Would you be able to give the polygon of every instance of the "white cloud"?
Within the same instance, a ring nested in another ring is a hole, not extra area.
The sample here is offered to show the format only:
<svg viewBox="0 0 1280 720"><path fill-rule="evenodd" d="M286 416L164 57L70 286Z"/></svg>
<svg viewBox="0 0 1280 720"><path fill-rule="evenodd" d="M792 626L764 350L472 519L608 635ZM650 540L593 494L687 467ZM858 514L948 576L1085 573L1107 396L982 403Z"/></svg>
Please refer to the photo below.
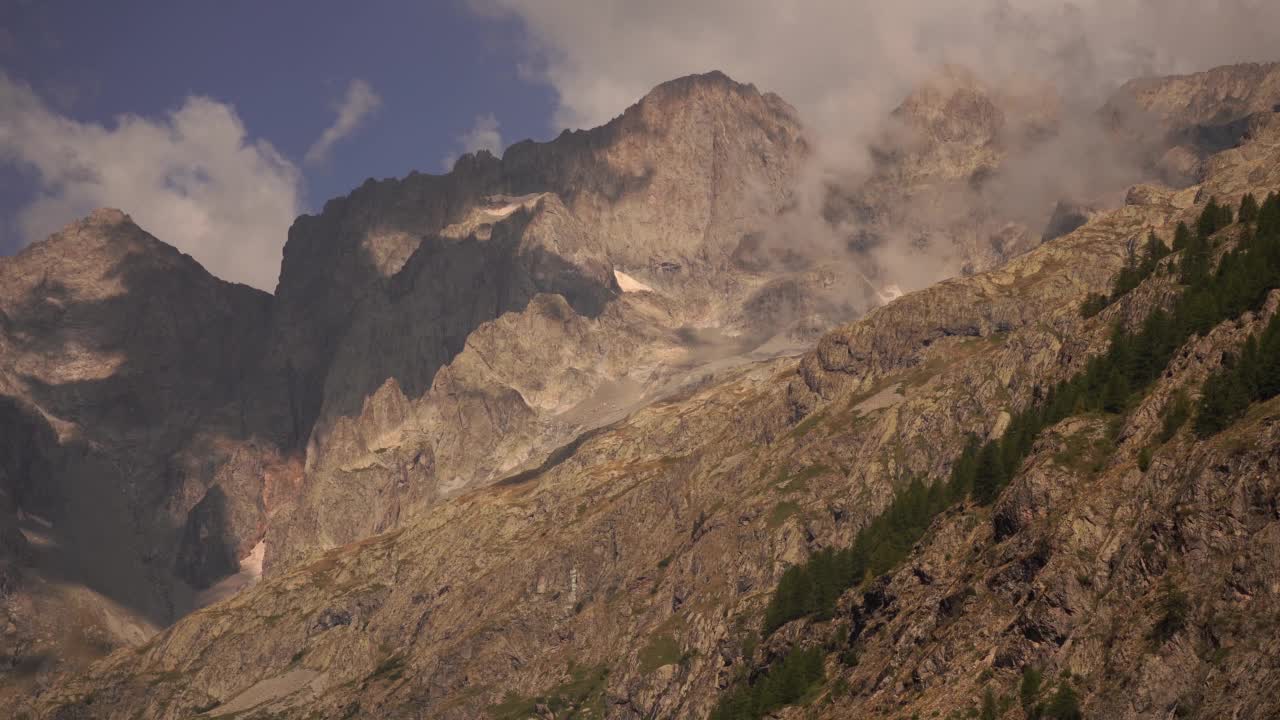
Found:
<svg viewBox="0 0 1280 720"><path fill-rule="evenodd" d="M650 0L646 2L562 0L468 0L477 14L520 22L528 43L521 74L554 87L559 101L551 129L595 127L616 116L659 83L685 75L715 70L779 95L797 108L816 150L796 181L797 210L781 218L776 241L828 253L844 251L851 226L832 228L824 211L829 183L856 183L870 167L869 144L883 138L891 111L917 86L948 63L968 67L986 84L1013 90L1056 85L1064 124L1078 124L1000 175L1006 193L981 200L1038 230L1057 199L1079 195L1089 200L1131 177L1133 165L1109 154L1111 148L1095 129L1096 109L1119 84L1137 76L1189 72L1232 62L1278 60L1274 29L1280 26L1280 3L1275 0L758 0ZM890 279L909 289L955 269L923 260L896 238L889 238L886 251L928 271L889 269ZM964 205L938 211L967 223L970 196ZM941 216L932 220L942 227L952 221Z"/></svg>
<svg viewBox="0 0 1280 720"><path fill-rule="evenodd" d="M39 196L19 213L15 223L25 242L37 241L97 207L112 206L125 210L144 228L197 259L214 275L269 290L275 288L286 231L299 210L299 172L266 141L251 141L233 108L208 98L191 97L164 118L150 119L129 115L118 117L112 127L83 123L56 113L27 86L13 80L0 70L0 161L35 170L40 183Z"/></svg>
<svg viewBox="0 0 1280 720"><path fill-rule="evenodd" d="M304 162L309 165L318 165L327 161L334 145L357 130L364 120L381 106L381 98L366 81L355 79L349 83L345 96L338 106L337 116L333 124L324 131L321 136L305 153Z"/></svg>
<svg viewBox="0 0 1280 720"><path fill-rule="evenodd" d="M799 108L803 118L828 141L848 142L871 129L921 77L945 61L969 65L986 77L1020 75L1052 80L1068 95L1089 96L1092 101L1121 81L1143 74L1193 71L1228 62L1275 59L1274 28L1280 26L1280 3L1270 0L982 0L959 2L952 0L653 0L641 3L564 0L470 0L477 13L518 17L529 35L531 72L554 87L561 101L553 127L592 127L610 119L656 84L683 75L715 69L778 94Z"/></svg>
<svg viewBox="0 0 1280 720"><path fill-rule="evenodd" d="M503 148L502 138L499 129L499 123L494 114L488 113L476 117L472 127L457 138L457 142L463 154L486 150L497 156L501 156ZM450 153L442 161L443 167L447 170L451 169L458 156Z"/></svg>

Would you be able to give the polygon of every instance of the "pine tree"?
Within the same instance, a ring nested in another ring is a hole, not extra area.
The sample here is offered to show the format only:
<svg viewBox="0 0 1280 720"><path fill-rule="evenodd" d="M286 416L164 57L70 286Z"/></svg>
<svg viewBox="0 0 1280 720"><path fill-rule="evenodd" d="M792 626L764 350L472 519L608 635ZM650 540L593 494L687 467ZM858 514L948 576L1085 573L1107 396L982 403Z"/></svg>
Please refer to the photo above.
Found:
<svg viewBox="0 0 1280 720"><path fill-rule="evenodd" d="M1174 238L1172 245L1172 250L1176 252L1184 249L1189 245L1191 238L1191 232L1185 222L1179 222L1176 228Z"/></svg>
<svg viewBox="0 0 1280 720"><path fill-rule="evenodd" d="M1040 694L1042 679L1042 673L1034 667L1028 666L1024 668L1019 688L1020 701L1025 713L1030 717Z"/></svg>
<svg viewBox="0 0 1280 720"><path fill-rule="evenodd" d="M1260 208L1257 219L1258 235L1266 237L1274 237L1280 233L1280 194L1270 193Z"/></svg>
<svg viewBox="0 0 1280 720"><path fill-rule="evenodd" d="M1199 437L1208 437L1226 428L1242 415L1249 403L1250 397L1246 387L1238 371L1237 367L1223 369L1207 378L1203 387L1201 403L1194 425L1194 430Z"/></svg>
<svg viewBox="0 0 1280 720"><path fill-rule="evenodd" d="M1101 405L1104 411L1112 413L1121 413L1126 409L1130 392L1130 386L1127 378L1118 366L1113 365L1108 377L1102 393Z"/></svg>
<svg viewBox="0 0 1280 720"><path fill-rule="evenodd" d="M1209 201L1203 209L1197 220L1196 236L1203 239L1210 237L1216 230L1216 224L1218 217L1218 206L1216 198L1211 197Z"/></svg>
<svg viewBox="0 0 1280 720"><path fill-rule="evenodd" d="M1239 379L1240 387L1248 401L1258 397L1259 380L1261 372L1261 360L1256 336L1250 335L1246 340L1242 349L1240 360L1235 372Z"/></svg>
<svg viewBox="0 0 1280 720"><path fill-rule="evenodd" d="M1232 223L1232 209L1227 205L1220 205L1215 197L1210 199L1201 213L1197 222L1197 234L1199 238L1207 240L1219 230L1226 227Z"/></svg>
<svg viewBox="0 0 1280 720"><path fill-rule="evenodd" d="M1172 252L1155 233L1154 230L1150 231L1144 253L1145 263L1148 266L1147 275L1154 269L1155 264Z"/></svg>
<svg viewBox="0 0 1280 720"><path fill-rule="evenodd" d="M1190 602L1188 596L1167 575L1160 587L1158 603L1160 615L1150 633L1150 640L1158 646L1170 639L1185 627L1190 611Z"/></svg>
<svg viewBox="0 0 1280 720"><path fill-rule="evenodd" d="M953 468L950 482L952 499L958 499L969 495L974 491L977 475L977 458L981 447L980 440L975 436L971 435L965 447Z"/></svg>
<svg viewBox="0 0 1280 720"><path fill-rule="evenodd" d="M988 504L995 500L1006 481L1006 469L1003 465L999 445L997 441L988 441L982 448L978 455L973 494L975 501L981 504Z"/></svg>
<svg viewBox="0 0 1280 720"><path fill-rule="evenodd" d="M1240 205L1238 216L1239 222L1244 223L1250 223L1257 219L1259 208L1256 198L1250 193L1243 196Z"/></svg>
<svg viewBox="0 0 1280 720"><path fill-rule="evenodd" d="M1272 319L1263 333L1259 348L1259 355L1260 359L1256 377L1258 399L1265 400L1280 394L1280 314Z"/></svg>
<svg viewBox="0 0 1280 720"><path fill-rule="evenodd" d="M1181 280L1184 284L1193 285L1202 284L1208 277L1210 266L1210 248L1207 235L1198 234L1191 237L1183 252L1181 267L1182 275Z"/></svg>
<svg viewBox="0 0 1280 720"><path fill-rule="evenodd" d="M1079 705L1079 700L1072 688L1065 683L1060 685L1057 691L1046 707L1044 717L1056 720L1083 720L1083 715Z"/></svg>
<svg viewBox="0 0 1280 720"><path fill-rule="evenodd" d="M987 688L984 693L981 710L979 716L980 720L997 720L998 716L998 710L995 698L990 688Z"/></svg>
<svg viewBox="0 0 1280 720"><path fill-rule="evenodd" d="M1190 415L1190 401L1185 390L1178 390L1165 408L1162 429L1158 439L1162 444L1171 440Z"/></svg>
<svg viewBox="0 0 1280 720"><path fill-rule="evenodd" d="M1108 306L1108 296L1098 293L1090 293L1086 298L1081 308L1081 316L1087 319L1096 315Z"/></svg>

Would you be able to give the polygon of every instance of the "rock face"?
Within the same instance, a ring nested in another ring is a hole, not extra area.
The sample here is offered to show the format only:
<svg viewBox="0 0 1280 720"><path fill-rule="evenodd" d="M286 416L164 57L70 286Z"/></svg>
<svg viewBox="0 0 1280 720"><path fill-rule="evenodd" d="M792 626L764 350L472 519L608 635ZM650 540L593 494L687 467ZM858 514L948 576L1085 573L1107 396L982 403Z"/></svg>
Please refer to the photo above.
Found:
<svg viewBox="0 0 1280 720"><path fill-rule="evenodd" d="M848 278L848 267L819 264L763 241L792 206L797 175L811 152L795 114L781 99L714 73L666 82L605 127L512 146L500 160L486 153L464 156L450 174L369 183L291 228L275 297L219 281L115 211L101 211L0 265L0 421L6 431L0 466L0 575L20 637L2 649L10 668L27 668L35 657L68 658L54 628L84 600L103 629L93 655L151 632L245 580L263 556L268 572L341 544L401 526L448 497L538 468L586 433L616 422L643 404L710 380L744 362L796 349L835 323L882 301L873 286ZM86 598L35 592L62 581Z"/></svg>
<svg viewBox="0 0 1280 720"><path fill-rule="evenodd" d="M776 327L762 327L740 311L773 280L793 283L801 305L822 286L796 273L742 271L731 260L740 243L786 208L791 184L806 147L792 110L783 101L715 73L664 83L608 126L564 135L549 143L518 143L499 160L485 153L461 158L450 175L367 184L347 199L330 202L321 216L299 218L286 247L275 317L278 341L273 357L293 378L295 438L306 445L308 473L302 496L289 521L277 523L268 538L268 567L394 526L445 496L519 472L583 432L608 421L699 359L698 350L729 356L748 351L801 318L782 318ZM720 348L685 337L695 327L724 337ZM648 291L623 294L614 272L640 282Z"/></svg>
<svg viewBox="0 0 1280 720"><path fill-rule="evenodd" d="M597 263L608 263L655 288L705 297L732 284L735 278L718 276L744 235L760 227L787 204L792 176L806 149L793 111L778 98L735 83L719 73L680 79L660 86L608 126L565 134L550 143L521 142L510 147L500 161L486 152L462 157L448 176L413 175L403 180L368 182L347 198L329 202L320 216L300 218L289 234L277 296L276 319L282 354L297 375L298 431L301 441L324 413L348 414L364 397L334 398L324 392L329 364L366 297L387 293L390 280L420 247L432 253L444 238L465 239L468 226L479 231L508 217L513 203L485 198L546 193L558 197L560 214L578 222L579 247L566 246L557 257L573 265L573 254L593 251ZM684 310L691 320L701 319L698 305L690 301ZM498 316L491 311L468 319L473 326ZM429 385L433 368L426 368L415 381Z"/></svg>
<svg viewBox="0 0 1280 720"><path fill-rule="evenodd" d="M867 179L834 190L828 200L828 213L848 235L848 243L873 281L897 283L911 291L948 277L985 270L1034 247L1041 241L1040 227L1030 227L1028 218L1001 203L1013 193L1002 180L1011 159L1023 157L1056 134L1061 119L1057 94L1050 87L1026 87L1005 91L988 86L971 71L949 65L907 97L892 114L880 138L872 145L873 166ZM1060 197L1047 198L1046 212Z"/></svg>
<svg viewBox="0 0 1280 720"><path fill-rule="evenodd" d="M791 647L851 636L858 656L830 646L824 661L828 681L809 707L781 709L778 717L946 717L976 712L986 690L1015 718L1023 667L1041 668L1047 686L1074 685L1088 717L1273 717L1278 653L1268 630L1280 599L1275 549L1280 405L1264 403L1229 431L1206 442L1180 432L1137 467L1177 390L1195 391L1231 348L1276 313L1280 299L1189 341L1121 428L1093 416L1072 417L1047 430L993 508L960 505L939 517L902 567L843 595L832 620L795 620L757 643L762 612L783 571L821 549L846 546L911 478L943 479L969 436L991 437L1033 399L1104 351L1114 323L1134 324L1173 297L1178 276L1164 268L1092 319L1080 316L1082 300L1108 287L1132 244L1154 231L1166 240L1210 198L1280 190L1280 125L1273 114L1253 114L1237 146L1206 157L1202 182L1186 188L1138 185L1120 208L1097 211L1084 224L993 269L912 292L828 333L803 357L699 365L690 319L701 313L736 331L734 310L697 304L719 279L684 277L697 262L734 264L735 245L708 241L705 253L643 262L596 233L569 193L520 186L452 214L408 252L394 241L373 241L367 274L333 281L349 295L341 319L317 311L312 328L268 339L262 364L290 372L295 399L309 381L323 386L312 418L294 401L283 446L308 436L302 493L271 521L266 544L278 564L261 583L184 618L143 646L120 651L44 691L29 707L36 716L57 718L316 717L705 717L734 678L757 676ZM800 297L821 272L754 276L740 268L721 298ZM1153 646L1150 634L1173 582L1186 597L1186 630ZM657 399L615 414L597 410L637 387ZM227 557L204 551L188 556L196 568L228 565ZM195 538L216 511L191 505ZM295 228L286 269L300 251L305 218ZM386 356L362 361L357 350L384 343ZM363 243L356 231L316 237Z"/></svg>
<svg viewBox="0 0 1280 720"><path fill-rule="evenodd" d="M1146 161L1169 184L1184 185L1199 182L1207 175L1204 162L1209 156L1238 145L1254 119L1271 115L1280 107L1280 63L1227 66L1192 75L1139 79L1127 83L1110 99L1102 110L1103 116L1127 141L1146 153Z"/></svg>
<svg viewBox="0 0 1280 720"><path fill-rule="evenodd" d="M1118 208L1063 201L1049 242L1004 212L991 180L1062 131L1051 92L995 90L953 67L904 101L866 182L830 194L822 233L849 233L849 252L832 261L793 248L798 187L813 150L785 102L715 73L666 82L605 127L461 158L451 173L369 183L292 227L275 296L222 282L115 211L101 211L0 265L0 660L10 669L0 690L34 716L63 718L312 717L704 717L734 677L758 675L792 645L830 636L831 622L796 621L759 644L749 639L782 572L819 549L846 546L910 478L943 478L969 435L997 435L1019 409L1105 348L1112 323L1135 322L1174 293L1175 275L1161 272L1093 319L1080 317L1082 299L1107 288L1131 245L1192 217L1207 200L1280 189L1280 113L1268 111L1274 67L1240 66L1198 76L1131 83L1103 114L1136 107L1165 119L1149 146L1195 158L1192 186L1136 185ZM1147 473L1134 473L1136 457L1176 387L1196 387L1226 349L1276 310L1269 308L1188 344L1099 464L1062 462L1063 455L1113 437L1096 418L1073 418L1050 430L993 510L964 507L940 518L905 567L842 597L838 621L859 627L861 661L848 669L829 656L827 702L780 716L879 717L964 713L991 681L1010 693L1024 664L1081 677L1091 715L1141 718L1190 706L1201 716L1265 717L1274 708L1246 673L1277 661L1252 619L1274 610L1274 407L1264 406L1227 438L1166 444ZM1199 562L1213 574L1188 586L1201 635L1155 653L1144 650L1132 609L1154 603L1169 567L1187 574ZM962 275L897 298L886 248L908 259L943 258L933 273ZM1213 123L1231 126L1231 142L1186 141Z"/></svg>
<svg viewBox="0 0 1280 720"><path fill-rule="evenodd" d="M395 527L449 496L537 467L557 448L682 384L693 368L720 368L812 341L822 330L883 301L879 288L845 265L793 252L783 243L809 147L793 111L780 99L715 73L666 82L605 127L563 135L552 143L518 143L499 160L486 154L463 157L450 175L372 183L295 224L287 247L275 311L274 363L293 379L294 436L306 448L307 473L301 496L285 521L274 523L267 539L267 568ZM1004 127L977 91L956 91L942 103L930 89L903 106L927 127L930 145L885 187L913 187L956 172L950 166ZM957 253L971 267L986 267L1027 247L1014 243ZM623 293L617 273L645 290Z"/></svg>
<svg viewBox="0 0 1280 720"><path fill-rule="evenodd" d="M0 264L0 443L0 521L7 602L4 621L16 629L5 638L5 666L26 672L38 670L43 657L55 658L68 622L80 633L101 633L89 643L91 656L173 621L194 606L193 593L233 570L266 531L270 477L288 465L279 428L287 417L287 401L273 377L250 374L268 348L271 297L261 292L216 280L191 259L143 232L121 212L102 210Z"/></svg>

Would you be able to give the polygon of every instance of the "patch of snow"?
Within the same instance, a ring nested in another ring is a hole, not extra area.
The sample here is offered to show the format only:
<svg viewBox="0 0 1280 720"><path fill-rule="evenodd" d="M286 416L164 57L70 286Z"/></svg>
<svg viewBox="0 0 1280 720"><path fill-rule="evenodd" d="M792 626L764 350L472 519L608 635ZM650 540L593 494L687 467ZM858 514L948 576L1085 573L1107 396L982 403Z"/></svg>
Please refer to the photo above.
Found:
<svg viewBox="0 0 1280 720"><path fill-rule="evenodd" d="M245 573L255 580L260 579L262 575L264 558L265 558L265 538L257 543L252 549L249 555L240 562L240 572Z"/></svg>
<svg viewBox="0 0 1280 720"><path fill-rule="evenodd" d="M615 279L623 292L654 292L650 286L639 281L625 273L614 269Z"/></svg>

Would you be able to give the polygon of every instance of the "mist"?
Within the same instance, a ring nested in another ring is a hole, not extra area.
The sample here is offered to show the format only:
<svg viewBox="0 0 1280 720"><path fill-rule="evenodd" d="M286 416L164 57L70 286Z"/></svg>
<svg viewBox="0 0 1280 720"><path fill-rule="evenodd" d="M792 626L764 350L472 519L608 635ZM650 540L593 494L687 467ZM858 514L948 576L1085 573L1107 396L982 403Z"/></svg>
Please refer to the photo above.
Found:
<svg viewBox="0 0 1280 720"><path fill-rule="evenodd" d="M1257 0L1078 0L981 0L971 3L919 0L901 2L732 0L581 3L575 0L470 0L475 13L518 19L527 33L525 74L554 88L559 101L551 129L595 126L606 122L654 86L671 78L716 69L779 95L797 108L815 150L796 185L796 207L764 231L764 242L792 257L802 255L817 263L846 266L876 287L910 290L994 263L992 257L974 257L974 248L989 242L1012 255L1037 243L1058 201L1098 205L1118 202L1125 187L1148 177L1143 157L1104 129L1097 111L1119 86L1132 78L1194 72L1224 64L1277 59L1270 29L1280 26L1280 3ZM945 68L961 68L1003 114L990 140L1004 155L983 167L978 137L971 157L930 159L928 133L894 111L913 90L947 75ZM885 173L909 173L917 159L922 167L955 165L955 177L911 178L931 191L918 197L887 198L896 185ZM834 301L863 307L873 295L855 281L838 287Z"/></svg>
<svg viewBox="0 0 1280 720"><path fill-rule="evenodd" d="M778 94L797 107L830 149L846 148L858 156L881 120L912 87L947 63L966 66L997 86L1015 77L1052 82L1065 99L1099 102L1120 83L1137 76L1190 72L1233 62L1270 59L1275 51L1270 29L1280 22L1280 5L1262 0L1083 0L1069 3L1044 0L980 0L965 4L936 0L906 0L902 2L729 0L582 3L577 0L470 0L476 13L518 17L528 33L526 74L551 85L560 98L552 129L596 126L608 120L661 81L714 68Z"/></svg>

